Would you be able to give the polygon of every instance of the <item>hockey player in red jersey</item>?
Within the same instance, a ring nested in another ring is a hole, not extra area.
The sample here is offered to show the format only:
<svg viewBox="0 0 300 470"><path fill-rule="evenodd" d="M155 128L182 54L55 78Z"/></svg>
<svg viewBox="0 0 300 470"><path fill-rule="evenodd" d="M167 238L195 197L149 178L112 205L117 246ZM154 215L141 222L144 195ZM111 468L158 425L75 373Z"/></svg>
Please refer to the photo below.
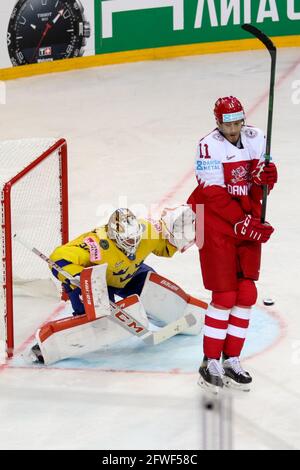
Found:
<svg viewBox="0 0 300 470"><path fill-rule="evenodd" d="M261 253L261 244L268 241L274 229L269 223L260 223L262 192L262 185L268 184L268 190L272 189L277 180L277 171L274 163L264 164L265 142L265 135L260 129L246 125L243 106L237 98L231 96L217 99L214 110L217 128L198 142L195 171L198 185L187 201L196 212L197 204L204 204L204 245L199 251L201 268L204 285L207 289L212 291L212 300L205 316L204 339L204 358L199 370L200 374L199 385L217 391L224 385L249 391L252 378L242 367L239 358L243 347L250 319L251 308L257 300L257 293L255 282L259 276Z"/></svg>

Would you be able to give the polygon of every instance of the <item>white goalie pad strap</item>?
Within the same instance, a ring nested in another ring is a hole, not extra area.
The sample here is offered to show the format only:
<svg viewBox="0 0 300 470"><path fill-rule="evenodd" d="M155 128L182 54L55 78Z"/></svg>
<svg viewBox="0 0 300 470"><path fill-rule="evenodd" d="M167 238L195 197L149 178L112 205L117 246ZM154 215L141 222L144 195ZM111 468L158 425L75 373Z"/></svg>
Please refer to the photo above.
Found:
<svg viewBox="0 0 300 470"><path fill-rule="evenodd" d="M110 315L110 309L106 277L107 263L87 268L86 268L81 272L80 279L81 290L86 314L89 320L101 317L104 315Z"/></svg>
<svg viewBox="0 0 300 470"><path fill-rule="evenodd" d="M36 338L41 350L46 365L67 358L79 356L113 344L123 339L131 336L131 333L115 322L113 318L107 315L91 320L85 315L57 320L47 324L37 331ZM133 295L118 303L122 308L139 321L146 326L148 326L148 320L143 307L137 295Z"/></svg>
<svg viewBox="0 0 300 470"><path fill-rule="evenodd" d="M164 236L169 240L171 244L178 248L179 251L183 252L195 243L195 215L190 206L186 204L175 208L165 208L162 212L161 218L163 231Z"/></svg>
<svg viewBox="0 0 300 470"><path fill-rule="evenodd" d="M182 332L185 334L197 334L201 331L205 309L207 308L207 304L190 296L186 293L177 285L171 281L153 272L148 272L146 279L140 298L143 304L149 319L156 325L161 327L174 321L186 314L190 313L194 315L196 319L196 323Z"/></svg>
<svg viewBox="0 0 300 470"><path fill-rule="evenodd" d="M205 313L208 307L207 303L195 298L191 296L190 296L184 312L184 316L185 315L189 313L192 313L196 319L196 323L188 329L184 330L184 334L191 335L197 335L202 331L204 323L205 315Z"/></svg>

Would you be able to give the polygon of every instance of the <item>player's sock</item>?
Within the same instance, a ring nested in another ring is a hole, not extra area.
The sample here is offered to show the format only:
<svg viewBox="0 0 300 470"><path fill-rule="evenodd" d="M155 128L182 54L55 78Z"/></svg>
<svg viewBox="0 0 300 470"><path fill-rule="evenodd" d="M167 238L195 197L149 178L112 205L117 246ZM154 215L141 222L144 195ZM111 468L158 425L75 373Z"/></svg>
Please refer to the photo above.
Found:
<svg viewBox="0 0 300 470"><path fill-rule="evenodd" d="M215 359L219 359L223 350L224 342L227 334L228 322L230 310L217 308L209 304L207 311L205 315L204 338L203 344L204 354L209 358Z"/></svg>
<svg viewBox="0 0 300 470"><path fill-rule="evenodd" d="M244 308L235 306L231 311L229 318L227 333L226 339L224 343L223 352L229 357L239 357L241 353L245 340L250 320L251 308Z"/></svg>

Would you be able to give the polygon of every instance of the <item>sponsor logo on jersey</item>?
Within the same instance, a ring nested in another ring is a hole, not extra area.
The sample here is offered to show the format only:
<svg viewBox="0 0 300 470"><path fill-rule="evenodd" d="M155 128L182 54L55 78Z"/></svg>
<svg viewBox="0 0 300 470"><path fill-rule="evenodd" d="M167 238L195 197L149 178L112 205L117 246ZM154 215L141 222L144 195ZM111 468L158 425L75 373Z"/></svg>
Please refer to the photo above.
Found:
<svg viewBox="0 0 300 470"><path fill-rule="evenodd" d="M93 262L100 261L101 259L101 255L100 248L97 242L91 237L86 237L84 240L84 241L89 248L90 254L90 260Z"/></svg>
<svg viewBox="0 0 300 470"><path fill-rule="evenodd" d="M233 156L226 156L226 159L229 160L230 160L236 157L236 155L231 155Z"/></svg>
<svg viewBox="0 0 300 470"><path fill-rule="evenodd" d="M218 160L213 160L209 159L207 160L197 160L196 163L196 170L199 171L210 171L219 170L221 167L221 162Z"/></svg>
<svg viewBox="0 0 300 470"><path fill-rule="evenodd" d="M109 247L109 242L106 240L101 239L100 242L100 246L103 250L107 250Z"/></svg>

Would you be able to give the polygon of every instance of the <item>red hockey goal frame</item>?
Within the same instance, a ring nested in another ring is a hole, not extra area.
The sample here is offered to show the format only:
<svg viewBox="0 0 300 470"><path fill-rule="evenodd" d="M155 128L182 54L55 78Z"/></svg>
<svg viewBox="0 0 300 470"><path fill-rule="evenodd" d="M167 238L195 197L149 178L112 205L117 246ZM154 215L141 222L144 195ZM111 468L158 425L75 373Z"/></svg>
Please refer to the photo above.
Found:
<svg viewBox="0 0 300 470"><path fill-rule="evenodd" d="M7 182L3 185L1 202L2 214L2 243L4 248L2 256L3 272L3 297L4 315L6 334L6 352L8 357L12 357L14 348L14 313L13 290L13 274L12 251L12 225L11 202L11 192L14 185L42 162L49 158L58 156L59 160L59 177L60 199L60 216L61 244L68 242L69 236L68 213L68 175L67 152L67 144L65 139L60 139L43 153Z"/></svg>

